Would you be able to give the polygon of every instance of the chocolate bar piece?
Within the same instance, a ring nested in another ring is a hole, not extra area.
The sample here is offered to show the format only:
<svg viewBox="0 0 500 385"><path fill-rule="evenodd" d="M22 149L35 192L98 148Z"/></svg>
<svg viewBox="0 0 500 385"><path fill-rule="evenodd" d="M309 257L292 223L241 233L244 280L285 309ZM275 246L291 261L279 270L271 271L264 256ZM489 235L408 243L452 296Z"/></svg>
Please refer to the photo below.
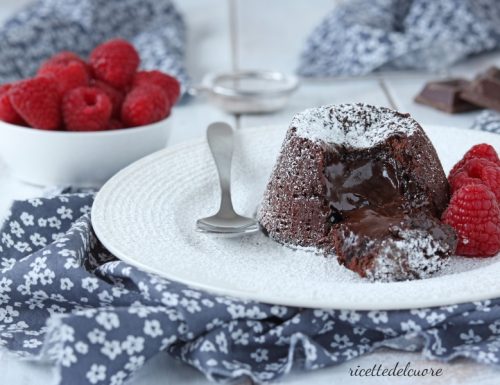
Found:
<svg viewBox="0 0 500 385"><path fill-rule="evenodd" d="M485 108L489 108L500 111L500 68L492 67L483 73L478 75L475 80L471 82L469 86L465 87L461 94L462 98L474 104Z"/></svg>
<svg viewBox="0 0 500 385"><path fill-rule="evenodd" d="M416 96L415 101L432 107L448 113L459 113L479 109L476 105L468 102L461 97L461 92L468 87L470 82L464 79L458 78L439 81L432 81L426 84L420 93Z"/></svg>

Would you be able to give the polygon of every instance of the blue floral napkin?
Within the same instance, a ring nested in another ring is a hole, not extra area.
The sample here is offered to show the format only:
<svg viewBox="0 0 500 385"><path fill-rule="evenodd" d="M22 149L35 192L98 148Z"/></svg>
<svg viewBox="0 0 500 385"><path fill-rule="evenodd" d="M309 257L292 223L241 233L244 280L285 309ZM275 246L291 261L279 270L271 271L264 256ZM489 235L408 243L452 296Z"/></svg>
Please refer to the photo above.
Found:
<svg viewBox="0 0 500 385"><path fill-rule="evenodd" d="M162 70L176 76L185 87L188 78L184 66L185 26L182 18L170 0L37 0L10 19L0 29L0 84L31 76L35 73L40 63L55 53L64 50L70 50L86 57L95 46L104 41L116 37L122 37L132 42L141 55L141 68Z"/></svg>
<svg viewBox="0 0 500 385"><path fill-rule="evenodd" d="M478 115L475 120L471 128L473 129L486 131L500 134L500 113L496 111L490 110L485 110Z"/></svg>
<svg viewBox="0 0 500 385"><path fill-rule="evenodd" d="M214 295L143 272L113 257L97 240L91 228L90 215L93 193L80 194L65 194L54 197L15 202L0 232L0 346L26 359L52 361L59 371L60 384L121 384L148 360L161 352L165 352L195 367L211 379L220 380L247 376L260 383L278 378L294 367L310 370L338 364L383 347L411 351L422 351L425 357L446 361L459 357L467 357L482 363L500 365L500 299L443 307L402 311L361 311L304 309L265 304Z"/></svg>
<svg viewBox="0 0 500 385"><path fill-rule="evenodd" d="M364 75L376 70L395 69L417 69L434 70L443 69L458 61L475 54L500 48L500 3L495 0L351 0L340 3L315 29L308 39L300 60L299 73L304 76L321 76Z"/></svg>

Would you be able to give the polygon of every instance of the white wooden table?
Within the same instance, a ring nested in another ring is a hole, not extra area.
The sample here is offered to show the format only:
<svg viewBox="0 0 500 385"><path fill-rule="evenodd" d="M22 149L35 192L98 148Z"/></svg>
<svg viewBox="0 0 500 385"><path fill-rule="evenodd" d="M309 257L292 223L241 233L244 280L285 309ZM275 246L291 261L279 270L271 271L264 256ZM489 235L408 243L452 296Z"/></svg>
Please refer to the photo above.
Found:
<svg viewBox="0 0 500 385"><path fill-rule="evenodd" d="M185 16L188 27L187 67L194 80L199 81L206 72L241 69L271 69L291 73L296 69L298 55L308 33L335 4L335 0L280 0L233 0L232 7L228 0L177 0L178 6ZM363 102L394 107L402 111L409 112L421 123L441 124L468 128L476 113L451 116L414 104L412 99L430 75L408 74L376 78L304 81L286 109L273 115L234 116L223 113L202 100L193 100L189 104L176 107L173 114L173 131L170 143L172 145L204 135L206 125L215 120L227 121L239 129L273 123L287 124L294 113L308 107L330 103ZM278 382L287 385L326 384L474 384L491 385L500 383L500 370L463 360L449 364L425 360L418 354L383 350L354 360L339 366L310 373L293 373ZM144 366L129 383L136 385L177 384L195 385L210 383L195 370L164 355L159 355ZM55 378L50 366L19 361L4 352L0 352L1 384L55 384ZM408 361L416 368L432 367L444 369L441 377L427 378L353 377L349 376L349 368L366 367L381 364L385 367L391 367L398 361L404 365ZM12 200L40 194L40 188L23 184L12 178L4 166L0 164L0 215L5 212ZM490 64L500 64L500 55L489 54L450 69L451 74L469 77ZM29 1L27 0L1 0L0 5L0 22Z"/></svg>

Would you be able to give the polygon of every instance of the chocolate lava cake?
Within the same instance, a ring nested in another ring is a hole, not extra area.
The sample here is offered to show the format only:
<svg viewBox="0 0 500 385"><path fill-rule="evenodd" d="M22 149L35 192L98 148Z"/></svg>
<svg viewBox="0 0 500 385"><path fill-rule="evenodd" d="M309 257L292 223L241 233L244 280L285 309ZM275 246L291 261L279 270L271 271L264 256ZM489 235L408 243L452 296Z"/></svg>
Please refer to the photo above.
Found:
<svg viewBox="0 0 500 385"><path fill-rule="evenodd" d="M425 278L439 270L455 250L457 241L453 228L441 223L439 219L449 200L448 182L434 147L418 123L407 114L399 113L390 109L362 104L344 104L308 109L296 115L292 120L258 212L258 219L263 229L273 240L289 246L317 248L327 255L336 255L339 262L360 275L373 280L388 281Z"/></svg>

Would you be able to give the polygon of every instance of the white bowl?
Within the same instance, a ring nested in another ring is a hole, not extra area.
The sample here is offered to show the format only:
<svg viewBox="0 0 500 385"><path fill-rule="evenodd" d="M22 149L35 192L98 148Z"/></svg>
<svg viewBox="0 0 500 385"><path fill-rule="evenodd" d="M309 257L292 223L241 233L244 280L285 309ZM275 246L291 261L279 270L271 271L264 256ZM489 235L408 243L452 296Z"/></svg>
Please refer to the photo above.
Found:
<svg viewBox="0 0 500 385"><path fill-rule="evenodd" d="M121 169L142 157L165 147L170 133L170 118L146 126L108 131L92 132L82 132L50 131L23 127L10 124L0 121L0 155L9 167L13 175L23 181L41 186L68 185L82 187L99 187L108 179Z"/></svg>

